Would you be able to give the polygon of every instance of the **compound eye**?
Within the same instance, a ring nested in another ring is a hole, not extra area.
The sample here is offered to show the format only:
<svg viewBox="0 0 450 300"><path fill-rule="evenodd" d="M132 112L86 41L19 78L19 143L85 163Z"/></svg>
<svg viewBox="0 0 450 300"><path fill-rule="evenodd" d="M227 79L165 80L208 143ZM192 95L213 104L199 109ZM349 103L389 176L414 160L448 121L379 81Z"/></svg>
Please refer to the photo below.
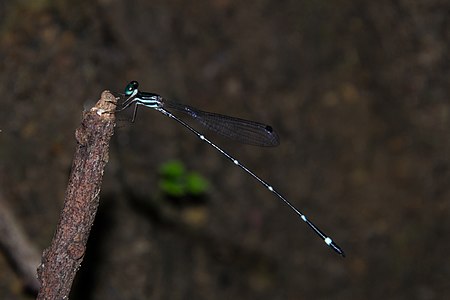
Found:
<svg viewBox="0 0 450 300"><path fill-rule="evenodd" d="M139 83L136 81L132 81L126 86L125 91L125 95L128 96L132 95L134 91L138 89Z"/></svg>

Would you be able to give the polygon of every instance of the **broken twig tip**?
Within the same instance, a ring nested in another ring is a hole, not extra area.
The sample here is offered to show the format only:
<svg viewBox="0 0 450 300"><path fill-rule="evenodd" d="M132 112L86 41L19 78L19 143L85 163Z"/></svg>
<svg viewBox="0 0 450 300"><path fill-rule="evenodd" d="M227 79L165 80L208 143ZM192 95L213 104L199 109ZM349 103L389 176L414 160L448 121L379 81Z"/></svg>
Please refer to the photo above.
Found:
<svg viewBox="0 0 450 300"><path fill-rule="evenodd" d="M96 113L99 116L109 118L114 118L114 112L116 107L117 101L116 97L110 92L106 90L106 91L102 92L101 97L94 107L91 108L91 111Z"/></svg>

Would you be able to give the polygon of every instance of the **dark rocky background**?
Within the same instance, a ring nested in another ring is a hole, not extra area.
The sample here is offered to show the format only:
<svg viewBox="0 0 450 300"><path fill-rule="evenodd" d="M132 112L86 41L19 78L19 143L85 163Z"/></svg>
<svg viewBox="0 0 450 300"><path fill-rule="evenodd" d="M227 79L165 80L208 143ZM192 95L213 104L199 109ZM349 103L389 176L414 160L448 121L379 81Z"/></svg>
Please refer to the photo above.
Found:
<svg viewBox="0 0 450 300"><path fill-rule="evenodd" d="M72 299L444 299L450 292L450 149L449 56L450 22L448 1L263 1L184 1L180 0L160 1L25 1L3 0L0 5L0 189L31 241L41 250L49 245L61 208L75 144L74 133L83 112L94 104L103 89L121 92L130 80L139 80L143 90L159 93L167 98L208 110L269 123L279 132L282 144L274 149L239 145L210 133L210 137L277 188L343 247L349 257L342 259L327 248L295 215L259 184L177 124L151 109L141 110L135 124L120 122L115 135L101 197L101 203L86 255L73 290ZM194 204L171 205L158 188L158 167L169 159L179 159L189 169L200 173L211 182L207 195ZM20 280L6 259L0 255L0 299L30 299L21 288Z"/></svg>

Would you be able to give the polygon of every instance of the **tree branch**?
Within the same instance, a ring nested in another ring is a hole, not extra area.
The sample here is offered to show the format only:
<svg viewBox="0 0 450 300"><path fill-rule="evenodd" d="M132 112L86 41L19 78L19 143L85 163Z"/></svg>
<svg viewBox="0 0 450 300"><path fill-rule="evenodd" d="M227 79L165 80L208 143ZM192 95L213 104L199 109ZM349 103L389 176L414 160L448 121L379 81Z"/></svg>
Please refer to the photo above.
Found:
<svg viewBox="0 0 450 300"><path fill-rule="evenodd" d="M16 271L22 279L24 283L24 287L31 293L36 294L39 288L39 283L36 277L36 268L39 263L39 252L35 246L29 240L20 225L20 222L16 219L3 198L3 194L0 194L0 247L4 252Z"/></svg>
<svg viewBox="0 0 450 300"><path fill-rule="evenodd" d="M64 204L56 231L50 246L44 251L41 264L38 269L38 276L41 286L37 299L67 299L76 273L79 268L85 253L87 240L97 211L103 173L108 157L109 142L113 134L115 123L114 114L108 112L114 110L116 99L110 92L104 91L96 105L89 111L84 114L81 125L76 131L77 148L74 157Z"/></svg>

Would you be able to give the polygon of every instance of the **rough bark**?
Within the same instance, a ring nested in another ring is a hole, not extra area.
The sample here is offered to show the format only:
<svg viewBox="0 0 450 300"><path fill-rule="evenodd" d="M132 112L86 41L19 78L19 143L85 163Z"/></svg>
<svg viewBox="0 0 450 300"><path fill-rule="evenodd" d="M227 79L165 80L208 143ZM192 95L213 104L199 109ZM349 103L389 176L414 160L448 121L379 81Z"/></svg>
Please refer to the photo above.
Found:
<svg viewBox="0 0 450 300"><path fill-rule="evenodd" d="M115 106L112 102L117 101L109 91L102 92L101 98L93 108L84 114L81 125L76 131L77 148L74 157L68 185L66 192L64 204L56 231L50 246L44 251L41 264L38 269L38 276L41 286L37 299L67 299L74 279L85 254L87 240L96 215L104 170L108 157L109 142L113 134L115 122L114 114L108 112L114 110Z"/></svg>

